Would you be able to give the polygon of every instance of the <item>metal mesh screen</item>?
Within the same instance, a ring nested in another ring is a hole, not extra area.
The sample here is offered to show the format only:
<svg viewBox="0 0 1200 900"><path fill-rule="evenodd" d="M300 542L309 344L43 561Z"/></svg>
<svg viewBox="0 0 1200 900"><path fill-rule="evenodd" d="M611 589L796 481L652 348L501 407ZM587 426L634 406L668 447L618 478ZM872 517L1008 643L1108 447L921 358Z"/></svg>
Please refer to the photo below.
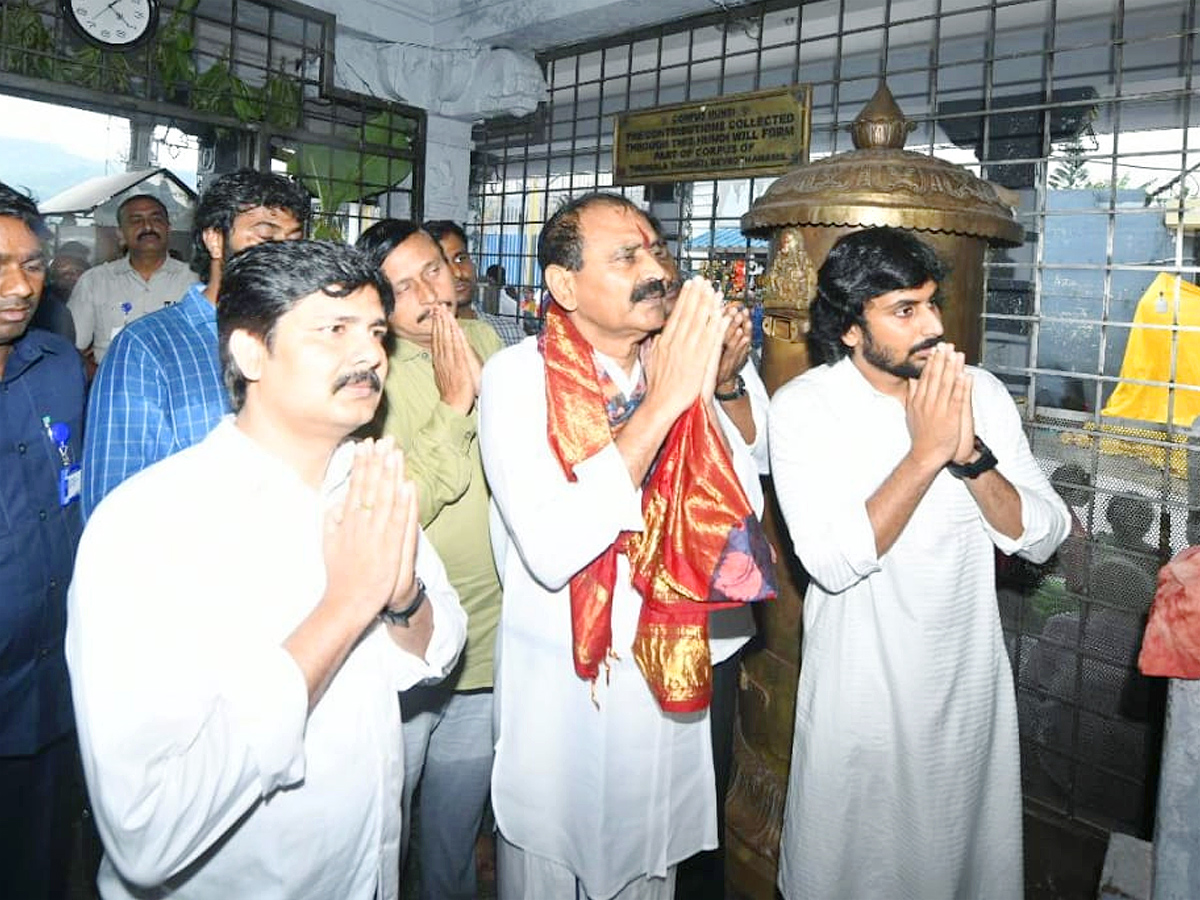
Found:
<svg viewBox="0 0 1200 900"><path fill-rule="evenodd" d="M884 76L905 114L918 125L906 146L949 159L1010 190L1027 235L1024 246L995 253L988 263L982 363L1005 380L1022 411L1035 455L1074 508L1075 530L1055 560L1043 567L1004 562L999 573L1000 612L1017 684L1027 805L1061 814L1086 828L1149 834L1162 720L1161 684L1136 674L1135 659L1158 565L1189 542L1188 476L1196 458L1187 436L1200 404L1200 294L1178 281L1195 282L1200 154L1196 0L821 0L744 6L543 55L551 100L528 119L489 122L475 130L471 223L481 266L499 262L523 292L540 290L535 241L542 223L563 197L611 184L613 115L622 111L797 83L813 87L812 158L852 149L846 129ZM738 218L772 181L755 177L620 189L661 219L684 268L722 278L728 289L754 304L767 248L740 236Z"/></svg>

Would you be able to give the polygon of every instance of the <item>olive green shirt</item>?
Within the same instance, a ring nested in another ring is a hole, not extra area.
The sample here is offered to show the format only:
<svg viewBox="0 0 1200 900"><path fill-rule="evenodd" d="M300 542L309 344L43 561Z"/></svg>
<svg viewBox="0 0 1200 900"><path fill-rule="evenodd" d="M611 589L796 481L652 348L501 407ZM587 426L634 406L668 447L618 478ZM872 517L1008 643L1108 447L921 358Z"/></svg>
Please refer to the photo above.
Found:
<svg viewBox="0 0 1200 900"><path fill-rule="evenodd" d="M479 450L476 409L463 417L442 402L436 386L430 351L399 337L390 357L385 389L387 407L383 427L405 451L407 475L417 485L420 523L440 556L468 618L468 636L461 663L451 679L456 691L490 688L493 683L493 655L502 593L490 546L488 512L489 498ZM459 320L467 341L483 361L504 346L496 332L482 321Z"/></svg>

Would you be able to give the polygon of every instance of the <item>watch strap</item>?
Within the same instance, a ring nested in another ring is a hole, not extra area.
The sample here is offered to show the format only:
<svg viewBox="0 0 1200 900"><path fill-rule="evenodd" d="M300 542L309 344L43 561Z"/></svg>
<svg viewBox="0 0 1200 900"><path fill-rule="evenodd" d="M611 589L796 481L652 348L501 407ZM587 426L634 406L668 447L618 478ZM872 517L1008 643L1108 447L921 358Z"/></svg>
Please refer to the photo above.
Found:
<svg viewBox="0 0 1200 900"><path fill-rule="evenodd" d="M389 625L395 625L408 628L411 617L416 614L427 598L426 588L422 580L418 577L416 578L417 592L413 600L402 609L396 611L386 606L379 614L379 618Z"/></svg>
<svg viewBox="0 0 1200 900"><path fill-rule="evenodd" d="M957 464L952 461L946 464L946 469L955 477L961 479L974 479L997 466L998 460L988 446L984 443L980 437L976 436L974 440L974 448L981 455L971 463Z"/></svg>

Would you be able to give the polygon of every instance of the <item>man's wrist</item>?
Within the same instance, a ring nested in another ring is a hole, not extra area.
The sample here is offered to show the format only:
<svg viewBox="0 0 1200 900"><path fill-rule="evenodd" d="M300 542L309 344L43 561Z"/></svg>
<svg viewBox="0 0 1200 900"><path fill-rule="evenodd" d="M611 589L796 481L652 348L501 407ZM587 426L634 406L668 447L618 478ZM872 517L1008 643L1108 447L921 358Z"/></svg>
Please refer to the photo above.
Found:
<svg viewBox="0 0 1200 900"><path fill-rule="evenodd" d="M410 619L416 614L427 598L426 588L422 580L416 576L414 583L416 589L415 594L409 602L400 608L395 609L389 606L385 607L378 615L386 624L408 628Z"/></svg>
<svg viewBox="0 0 1200 900"><path fill-rule="evenodd" d="M743 378L739 373L724 382L718 383L714 392L714 396L718 401L727 402L734 401L740 399L746 395L746 386Z"/></svg>
<svg viewBox="0 0 1200 900"><path fill-rule="evenodd" d="M946 467L953 476L960 479L973 479L997 466L998 462L994 454L977 435L974 440L974 451L966 463L949 462Z"/></svg>

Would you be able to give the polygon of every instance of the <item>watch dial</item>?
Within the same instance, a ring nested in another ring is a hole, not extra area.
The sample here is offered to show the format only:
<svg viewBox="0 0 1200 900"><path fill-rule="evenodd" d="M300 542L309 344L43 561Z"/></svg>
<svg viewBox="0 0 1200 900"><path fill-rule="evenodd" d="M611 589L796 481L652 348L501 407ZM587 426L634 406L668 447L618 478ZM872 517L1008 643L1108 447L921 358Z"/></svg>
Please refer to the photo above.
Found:
<svg viewBox="0 0 1200 900"><path fill-rule="evenodd" d="M83 32L97 42L117 48L133 44L145 36L152 23L152 11L151 0L70 0L70 9L78 25Z"/></svg>

